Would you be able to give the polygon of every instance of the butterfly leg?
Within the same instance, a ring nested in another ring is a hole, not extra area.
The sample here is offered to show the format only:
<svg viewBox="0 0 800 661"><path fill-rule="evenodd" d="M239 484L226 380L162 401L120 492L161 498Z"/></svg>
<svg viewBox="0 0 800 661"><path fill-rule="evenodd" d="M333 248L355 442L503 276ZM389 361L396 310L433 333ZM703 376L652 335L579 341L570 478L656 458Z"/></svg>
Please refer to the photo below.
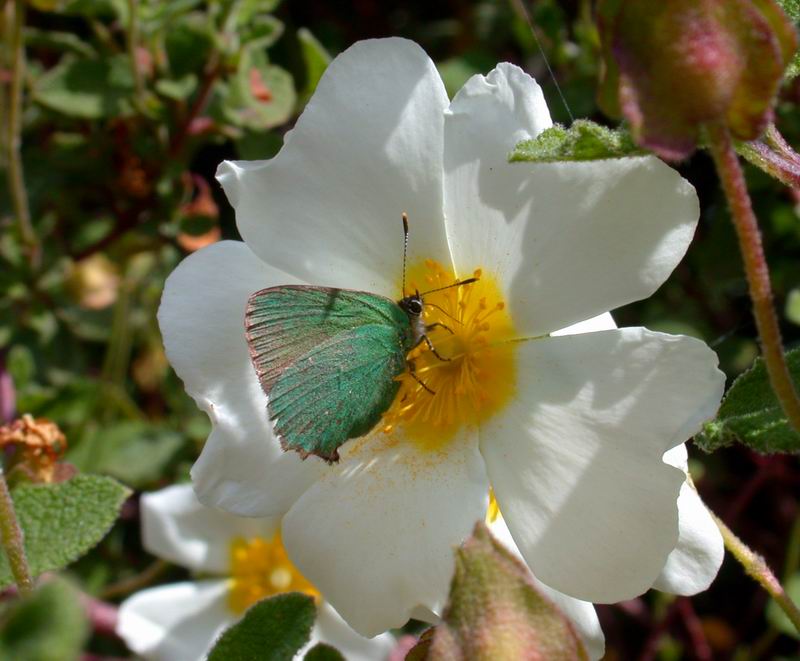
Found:
<svg viewBox="0 0 800 661"><path fill-rule="evenodd" d="M451 358L447 358L440 355L427 335L428 334L421 334L418 339L412 348L415 348L424 341L427 345L430 351L440 360L444 362L448 362L452 360Z"/></svg>
<svg viewBox="0 0 800 661"><path fill-rule="evenodd" d="M439 327L443 328L452 334L455 334L453 330L446 325L440 322L435 322L435 323L425 326L425 331L427 332Z"/></svg>
<svg viewBox="0 0 800 661"><path fill-rule="evenodd" d="M427 391L432 395L435 395L435 391L434 391L423 382L416 373L416 367L414 361L408 360L407 364L409 372L414 379Z"/></svg>

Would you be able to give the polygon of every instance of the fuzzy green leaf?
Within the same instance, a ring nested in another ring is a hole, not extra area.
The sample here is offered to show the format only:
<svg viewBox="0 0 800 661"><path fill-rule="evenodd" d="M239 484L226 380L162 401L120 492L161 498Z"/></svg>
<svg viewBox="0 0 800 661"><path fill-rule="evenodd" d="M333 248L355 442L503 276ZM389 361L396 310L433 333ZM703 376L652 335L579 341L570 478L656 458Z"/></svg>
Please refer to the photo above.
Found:
<svg viewBox="0 0 800 661"><path fill-rule="evenodd" d="M130 65L127 57L119 55L100 60L76 59L65 57L60 63L37 80L34 87L34 98L40 104L54 111L65 115L87 119L98 119L117 116L130 111L131 106L130 101L134 88L134 83Z"/></svg>
<svg viewBox="0 0 800 661"><path fill-rule="evenodd" d="M345 658L338 650L331 646L323 643L319 643L308 651L304 657L304 661L346 661Z"/></svg>
<svg viewBox="0 0 800 661"><path fill-rule="evenodd" d="M800 0L777 0L777 4L779 4L789 18L796 26L800 25ZM790 79L796 77L800 72L800 49L794 55L791 61L788 65L784 74L786 79Z"/></svg>
<svg viewBox="0 0 800 661"><path fill-rule="evenodd" d="M295 655L309 640L316 613L313 597L299 593L286 593L259 602L250 608L239 622L223 632L208 657L208 661L249 661L256 658L262 661L290 661Z"/></svg>
<svg viewBox="0 0 800 661"><path fill-rule="evenodd" d="M791 452L800 452L800 435L791 428L770 385L763 358L757 358L752 367L736 379L726 394L715 420L705 424L703 430L695 436L695 442L707 452L738 442L762 453ZM786 360L795 383L800 384L800 349L795 349L786 353Z"/></svg>
<svg viewBox="0 0 800 661"><path fill-rule="evenodd" d="M2 616L3 625L0 631L0 658L18 661L62 661L79 657L89 633L88 623L76 589L63 579L56 579L47 582L33 593L15 602L9 602Z"/></svg>
<svg viewBox="0 0 800 661"><path fill-rule="evenodd" d="M128 489L111 478L92 475L79 475L66 482L43 485L23 485L13 490L12 495L16 511L24 536L27 557L32 575L37 576L44 572L60 569L82 556L102 540L115 521L123 503L130 493ZM0 588L12 585L13 579L7 559L3 553L0 557Z"/></svg>
<svg viewBox="0 0 800 661"><path fill-rule="evenodd" d="M632 136L626 131L621 129L613 130L587 120L577 120L568 128L558 124L542 132L535 139L519 142L508 158L512 162L539 162L582 161L617 158L646 154L634 142Z"/></svg>

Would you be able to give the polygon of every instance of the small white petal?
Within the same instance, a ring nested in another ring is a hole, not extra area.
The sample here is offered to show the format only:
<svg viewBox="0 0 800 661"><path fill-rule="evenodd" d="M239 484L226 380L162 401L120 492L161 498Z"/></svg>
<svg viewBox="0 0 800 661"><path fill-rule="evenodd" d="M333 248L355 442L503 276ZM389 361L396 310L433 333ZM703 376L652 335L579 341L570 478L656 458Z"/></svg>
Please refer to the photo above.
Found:
<svg viewBox="0 0 800 661"><path fill-rule="evenodd" d="M570 597L555 590L544 584L531 574L536 585L570 620L583 641L590 659L594 661L603 657L605 649L605 639L593 604ZM519 559L524 562L522 555L515 543L502 516L498 516L489 526L492 535Z"/></svg>
<svg viewBox="0 0 800 661"><path fill-rule="evenodd" d="M327 473L295 503L283 520L283 540L290 558L347 622L362 635L371 636L404 624L418 603L438 613L446 600L453 567L453 549L470 534L476 522L485 515L489 485L474 433L453 440L442 451L421 451L416 444L377 434L366 441L356 442L334 471Z"/></svg>
<svg viewBox="0 0 800 661"><path fill-rule="evenodd" d="M688 249L699 215L699 204L693 187L662 162L653 157L552 164L507 163L507 155L519 140L537 136L550 122L539 85L519 69L503 63L487 76L474 76L453 99L445 121L445 213L448 237L457 273L468 273L480 266L504 284L507 301L519 333L532 336L545 334L652 294L666 279Z"/></svg>
<svg viewBox="0 0 800 661"><path fill-rule="evenodd" d="M270 161L244 163L226 162L221 165L217 175L236 211L238 228L247 243L262 259L312 284L365 290L396 297L403 257L401 213L408 212L410 221L409 259L432 258L450 265L442 214L442 155L444 111L449 101L434 64L419 46L408 40L394 38L359 42L334 59L320 81L313 96L279 154Z"/></svg>
<svg viewBox="0 0 800 661"><path fill-rule="evenodd" d="M177 583L149 589L136 593L122 603L119 609L116 631L134 653L153 661L197 661L203 659L220 633L236 619L225 603L228 592L226 580Z"/></svg>
<svg viewBox="0 0 800 661"><path fill-rule="evenodd" d="M641 594L650 587L678 541L678 513L676 502L686 474L661 461L665 451L689 437L716 411L724 385L724 376L717 368L717 357L704 343L688 337L667 335L634 328L532 340L519 345L517 395L507 408L481 427L481 448L500 508L519 548L535 575L548 585L568 595L590 602L614 602Z"/></svg>
<svg viewBox="0 0 800 661"><path fill-rule="evenodd" d="M182 484L168 487L157 492L143 494L141 501L142 541L144 546L150 553L193 570L222 574L230 567L230 546L233 539L239 537L249 538L256 536L271 538L278 529L280 522L278 518L263 519L243 518L200 504L190 484Z"/></svg>
<svg viewBox="0 0 800 661"><path fill-rule="evenodd" d="M691 482L687 479L681 488L678 500L679 520L679 537L677 547L670 553L666 564L653 587L666 592L683 595L692 595L707 589L715 578L724 558L724 545L720 531ZM687 471L687 454L686 445L682 444L664 454L664 462Z"/></svg>
<svg viewBox="0 0 800 661"><path fill-rule="evenodd" d="M325 643L334 647L341 652L347 661L385 661L396 646L396 639L389 633L384 633L372 638L365 638L354 631L327 602L323 601L318 608L317 615L310 642L299 652L296 658L303 658L306 652L318 643Z"/></svg>
<svg viewBox="0 0 800 661"><path fill-rule="evenodd" d="M252 365L244 333L244 317L246 302L251 294L265 287L294 283L298 280L263 263L241 242L224 241L214 244L191 255L183 261L167 279L158 317L167 356L184 383L187 392L210 417L214 428L191 474L200 501L246 516L269 516L283 513L324 468L324 463L313 458L303 463L295 453L283 453L269 423L265 397Z"/></svg>

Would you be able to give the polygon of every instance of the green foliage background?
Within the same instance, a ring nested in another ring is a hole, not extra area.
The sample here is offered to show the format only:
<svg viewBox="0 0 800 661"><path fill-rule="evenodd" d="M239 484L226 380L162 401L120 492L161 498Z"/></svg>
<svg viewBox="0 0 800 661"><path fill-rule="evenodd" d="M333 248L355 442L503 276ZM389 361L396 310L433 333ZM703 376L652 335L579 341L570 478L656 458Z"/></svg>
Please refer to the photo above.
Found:
<svg viewBox="0 0 800 661"><path fill-rule="evenodd" d="M205 3L198 0L30 0L24 36L27 56L22 123L22 155L33 224L41 249L39 264L32 266L17 228L7 187L0 185L0 415L7 420L22 412L51 419L62 427L70 444L67 459L80 470L116 477L138 492L184 480L210 429L205 415L198 411L165 361L155 318L164 279L189 251L216 238L237 238L233 215L212 175L221 159L271 158L313 90L329 58L361 38L398 35L420 42L437 64L451 96L471 74L488 72L498 60L516 62L542 83L555 120L569 126L572 116L608 124L594 103L600 46L588 0L527 2L533 30L515 0L429 2L226 0ZM731 378L748 369L757 353L754 325L735 240L710 159L701 153L679 168L699 190L703 218L686 259L654 297L616 312L619 325L636 325L703 338L719 353L722 367ZM727 562L711 591L691 601L654 593L624 605L599 608L611 658L710 659L698 646L698 630L712 658L790 658L799 648L767 609L766 597ZM796 497L800 473L796 460L784 456L762 457L732 446L709 456L693 452L693 470L701 493L718 513L787 577L800 565L800 521ZM790 347L800 340L800 196L754 170L747 173L763 231L786 342ZM113 601L125 596L125 581L154 568L139 542L137 500L132 497L105 541L69 569L70 584L59 584L38 600L68 611L76 590ZM778 109L778 126L793 145L800 145L800 77L785 84ZM125 648L112 636L96 631L66 636L65 649L124 656ZM24 607L36 613L44 606L33 601L5 611L0 650L11 644ZM0 71L9 71L8 25L1 25ZM155 583L182 578L184 570L159 566ZM0 125L7 120L9 85L0 83ZM563 103L545 64L544 52L563 91ZM0 172L5 182L5 145Z"/></svg>

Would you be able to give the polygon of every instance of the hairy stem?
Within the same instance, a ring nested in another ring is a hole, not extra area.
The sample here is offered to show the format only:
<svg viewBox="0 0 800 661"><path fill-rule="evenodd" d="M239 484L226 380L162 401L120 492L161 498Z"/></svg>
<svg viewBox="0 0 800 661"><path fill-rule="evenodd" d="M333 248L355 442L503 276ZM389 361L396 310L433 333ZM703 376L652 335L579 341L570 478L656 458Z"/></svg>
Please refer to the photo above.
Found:
<svg viewBox="0 0 800 661"><path fill-rule="evenodd" d="M23 542L23 534L19 525L11 496L2 469L0 469L0 541L8 558L10 567L16 583L21 593L26 593L32 591L33 583L28 565Z"/></svg>
<svg viewBox="0 0 800 661"><path fill-rule="evenodd" d="M774 309L768 266L764 255L760 232L747 189L743 173L728 130L724 125L710 125L708 129L709 145L729 204L741 251L763 354L771 385L792 427L800 433L800 401L785 360L778 322Z"/></svg>
<svg viewBox="0 0 800 661"><path fill-rule="evenodd" d="M6 119L7 178L10 194L22 241L32 269L38 268L40 260L40 246L32 225L27 194L25 186L21 154L21 129L22 95L25 72L25 56L23 38L23 29L25 17L25 0L13 0L13 16L11 20L9 45L11 56L11 78Z"/></svg>
<svg viewBox="0 0 800 661"><path fill-rule="evenodd" d="M721 519L712 513L714 519L722 535L726 548L744 568L747 573L762 586L781 608L800 633L800 609L788 596L780 583L767 564L764 558L751 549L729 529Z"/></svg>

